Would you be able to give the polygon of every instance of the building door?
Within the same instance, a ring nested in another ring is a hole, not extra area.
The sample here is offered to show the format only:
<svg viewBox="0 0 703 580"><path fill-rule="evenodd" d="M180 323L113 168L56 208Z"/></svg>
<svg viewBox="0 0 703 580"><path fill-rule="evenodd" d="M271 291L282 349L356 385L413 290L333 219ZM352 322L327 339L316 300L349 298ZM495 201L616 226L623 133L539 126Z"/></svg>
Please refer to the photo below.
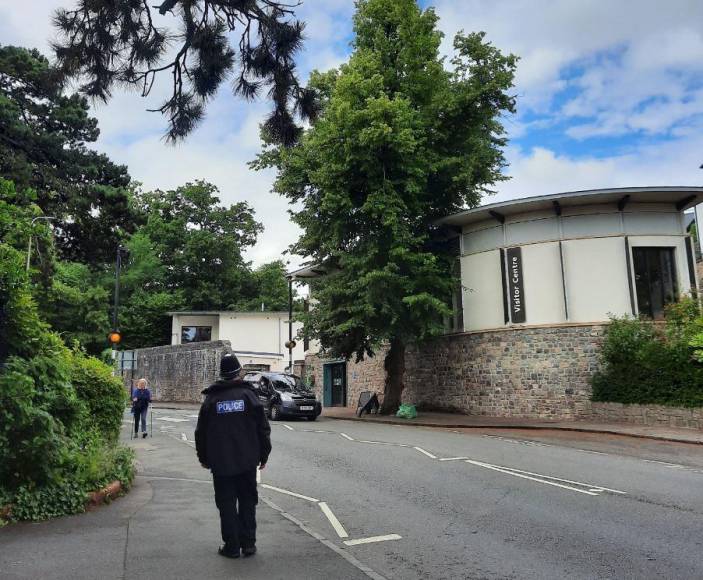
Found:
<svg viewBox="0 0 703 580"><path fill-rule="evenodd" d="M346 406L346 362L325 364L323 368L323 403L325 407L336 406Z"/></svg>
<svg viewBox="0 0 703 580"><path fill-rule="evenodd" d="M675 261L675 249L663 247L632 247L637 299L639 314L654 319L662 319L665 305L677 300L678 294Z"/></svg>

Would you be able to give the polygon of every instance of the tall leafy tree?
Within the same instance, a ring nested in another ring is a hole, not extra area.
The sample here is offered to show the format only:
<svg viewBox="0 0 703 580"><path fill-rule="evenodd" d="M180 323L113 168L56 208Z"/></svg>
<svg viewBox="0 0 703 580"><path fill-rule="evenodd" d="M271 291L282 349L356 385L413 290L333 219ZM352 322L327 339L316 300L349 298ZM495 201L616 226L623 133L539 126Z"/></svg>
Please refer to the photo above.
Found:
<svg viewBox="0 0 703 580"><path fill-rule="evenodd" d="M500 115L514 111L514 98L510 95L517 58L502 53L485 41L483 33L455 36L451 68L445 68L438 52L442 36L437 29L437 17L431 9L422 11L414 0L358 0L354 24L354 52L339 71L313 75L312 84L319 88L324 107L321 115L293 149L269 146L253 166L258 168L274 166L279 170L274 189L296 204L292 215L304 232L292 249L330 272L313 286L313 296L318 302L308 322L324 348L332 355L359 360L376 352L382 343L387 343L384 413L393 411L400 402L407 344L442 333L442 316L449 314L448 302L456 281L452 273L452 257L434 220L478 202L502 176L504 136Z"/></svg>
<svg viewBox="0 0 703 580"><path fill-rule="evenodd" d="M214 185L199 180L167 192L159 191L137 194L135 202L145 222L140 231L153 242L156 256L165 269L163 289L180 292L185 308L198 310L224 309L240 300L249 283L250 269L242 254L247 247L253 246L262 227L255 219L252 208L245 202L240 202L227 207L221 205Z"/></svg>
<svg viewBox="0 0 703 580"><path fill-rule="evenodd" d="M301 45L304 25L294 18L293 3L270 0L163 0L156 6L145 0L76 0L74 9L60 9L55 16L55 24L62 38L54 47L64 73L83 80L82 91L92 97L107 100L116 85L137 86L146 97L159 76L170 78L172 95L156 110L166 116L169 128L167 135L170 140L177 140L187 135L203 117L206 103L226 80L233 79L234 93L248 99L254 98L263 88L275 106L265 125L269 135L281 143L292 144L297 138L300 131L295 122L295 112L304 118L313 118L317 110L314 92L300 86L296 75L294 57Z"/></svg>
<svg viewBox="0 0 703 580"><path fill-rule="evenodd" d="M233 309L244 311L258 311L262 309L266 311L287 311L289 307L289 288L286 276L286 266L282 260L276 260L272 262L266 263L253 270L251 278L251 285L249 289L249 296L244 297L241 301L232 305ZM299 310L302 305L297 293L297 289L293 288L294 309Z"/></svg>
<svg viewBox="0 0 703 580"><path fill-rule="evenodd" d="M39 52L11 46L0 47L0 176L13 181L20 192L31 187L36 193L36 202L46 216L55 216L54 232L58 250L64 258L90 263L103 261L111 257L117 238L132 227L132 217L129 210L127 186L130 180L126 167L113 164L107 157L88 148L87 144L95 142L99 134L96 119L90 117L87 99L76 94L64 94L57 73Z"/></svg>

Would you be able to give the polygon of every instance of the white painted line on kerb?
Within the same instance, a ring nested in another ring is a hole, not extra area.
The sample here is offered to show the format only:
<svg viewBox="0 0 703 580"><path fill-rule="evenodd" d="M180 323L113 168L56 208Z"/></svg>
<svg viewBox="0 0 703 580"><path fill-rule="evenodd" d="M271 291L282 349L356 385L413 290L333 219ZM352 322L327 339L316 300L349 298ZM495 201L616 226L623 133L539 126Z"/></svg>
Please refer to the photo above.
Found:
<svg viewBox="0 0 703 580"><path fill-rule="evenodd" d="M291 431L294 431L293 427L291 427L291 426L287 424L283 424L283 426L287 429Z"/></svg>
<svg viewBox="0 0 703 580"><path fill-rule="evenodd" d="M390 535L377 536L344 541L344 544L348 546L353 546L372 543L402 539L402 536L395 534L388 534Z"/></svg>
<svg viewBox="0 0 703 580"><path fill-rule="evenodd" d="M318 504L322 511L328 519L335 530L335 531L340 538L345 538L349 537L348 533L336 517L329 507L326 502L320 502Z"/></svg>
<svg viewBox="0 0 703 580"><path fill-rule="evenodd" d="M261 487L287 495L295 497L314 503L317 503L321 500L307 496L276 487L266 484L261 484Z"/></svg>
<svg viewBox="0 0 703 580"><path fill-rule="evenodd" d="M171 422L177 423L182 422L189 422L188 419L181 418L165 417L155 417L156 420Z"/></svg>
<svg viewBox="0 0 703 580"><path fill-rule="evenodd" d="M354 439L345 433L339 433L339 435L346 439L350 441L355 441Z"/></svg>
<svg viewBox="0 0 703 580"><path fill-rule="evenodd" d="M439 458L439 461L449 461L466 460L470 458L466 457L450 457L448 458Z"/></svg>
<svg viewBox="0 0 703 580"><path fill-rule="evenodd" d="M437 456L434 455L420 447L415 446L414 449L432 459L437 459Z"/></svg>

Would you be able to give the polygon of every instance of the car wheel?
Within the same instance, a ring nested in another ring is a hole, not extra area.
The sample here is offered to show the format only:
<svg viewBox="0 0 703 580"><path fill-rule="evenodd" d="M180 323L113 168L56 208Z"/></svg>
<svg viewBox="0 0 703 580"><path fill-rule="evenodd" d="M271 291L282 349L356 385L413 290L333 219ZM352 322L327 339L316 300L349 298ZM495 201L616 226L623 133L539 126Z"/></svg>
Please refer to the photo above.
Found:
<svg viewBox="0 0 703 580"><path fill-rule="evenodd" d="M317 418L317 416L309 416L307 417L308 421L315 421Z"/></svg>
<svg viewBox="0 0 703 580"><path fill-rule="evenodd" d="M277 405L272 405L271 407L270 414L270 418L275 421L280 419L281 417L281 411L279 406Z"/></svg>

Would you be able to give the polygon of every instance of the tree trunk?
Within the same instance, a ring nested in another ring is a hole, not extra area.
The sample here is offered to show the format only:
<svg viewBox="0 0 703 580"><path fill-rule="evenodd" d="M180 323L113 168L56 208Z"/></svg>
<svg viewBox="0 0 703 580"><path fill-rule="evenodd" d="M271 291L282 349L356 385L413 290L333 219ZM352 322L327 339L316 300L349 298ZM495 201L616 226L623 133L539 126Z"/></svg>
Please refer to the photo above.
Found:
<svg viewBox="0 0 703 580"><path fill-rule="evenodd" d="M386 373L385 382L384 399L379 413L385 415L392 414L396 412L401 402L401 396L403 388L403 384L405 368L405 345L401 339L393 338L390 343L390 347L384 361L384 366Z"/></svg>

